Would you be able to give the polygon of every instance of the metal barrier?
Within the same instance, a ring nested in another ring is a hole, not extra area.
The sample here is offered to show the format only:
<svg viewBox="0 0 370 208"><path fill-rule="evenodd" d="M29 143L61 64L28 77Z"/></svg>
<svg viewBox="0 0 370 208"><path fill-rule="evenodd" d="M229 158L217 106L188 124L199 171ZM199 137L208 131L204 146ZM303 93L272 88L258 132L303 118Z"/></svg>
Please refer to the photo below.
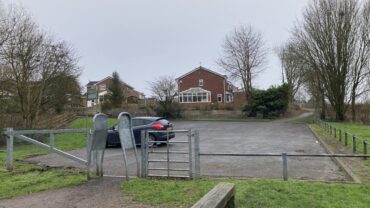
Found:
<svg viewBox="0 0 370 208"><path fill-rule="evenodd" d="M351 133L346 130L343 130L331 125L330 123L318 119L316 122L319 126L327 132L330 136L334 136L334 138L338 138L338 140L341 144L344 143L344 146L349 146L349 142L348 140L350 139L352 146L352 152L354 153L358 152L358 151L357 147L361 147L361 143L362 145L362 153L366 155L368 152L368 147L369 142L366 140L360 138ZM344 136L344 141L342 141L342 136ZM368 158L364 157L365 161Z"/></svg>
<svg viewBox="0 0 370 208"><path fill-rule="evenodd" d="M55 148L55 134L72 133L86 133L87 143L90 138L90 129L68 129L46 130L14 130L11 128L7 128L5 132L3 132L6 136L7 150L7 170L12 171L13 169L13 156L14 142L14 138L45 148L57 154L77 162L83 165L86 165L87 173L89 172L88 162L84 159ZM43 143L29 137L25 136L31 134L49 134L50 141L50 145ZM87 150L87 154L89 154L88 149Z"/></svg>
<svg viewBox="0 0 370 208"><path fill-rule="evenodd" d="M103 176L103 161L108 131L108 116L99 113L94 116L92 134L90 129L67 129L45 130L14 130L10 127L2 134L6 135L7 151L7 170L12 171L13 169L13 160L14 138L45 148L57 154L86 166L87 177L90 178L90 168L95 167L97 176ZM135 141L132 129L132 122L130 114L123 112L118 116L118 129L123 155L123 161L126 179L129 179L126 153L126 149L134 149L134 151L137 167L137 175L139 175L139 165ZM55 134L62 134L64 133L86 133L86 140L87 146L86 150L87 156L87 160L73 155L67 152L55 148ZM41 142L26 136L30 134L50 134L50 145Z"/></svg>
<svg viewBox="0 0 370 208"><path fill-rule="evenodd" d="M125 170L125 174L127 181L129 178L128 169L128 165L126 149L133 149L134 151L135 160L137 168L137 176L141 175L139 174L140 170L138 157L135 140L132 127L132 121L131 116L129 113L125 112L121 112L118 116L117 121L118 119L118 130L121 146L121 147L123 154L123 161Z"/></svg>
<svg viewBox="0 0 370 208"><path fill-rule="evenodd" d="M366 154L360 154L362 155L356 154L300 154L282 153L280 154L274 153L256 154L228 153L199 153L199 156L217 156L238 157L282 157L282 163L283 171L282 175L284 180L288 180L288 157L330 157L328 158L335 157L351 157L355 158L360 157L370 157L370 155Z"/></svg>
<svg viewBox="0 0 370 208"><path fill-rule="evenodd" d="M141 151L142 155L141 168L141 177L160 177L189 178L193 178L193 156L192 147L193 149L192 140L192 136L200 134L194 133L190 130L174 130L170 131L141 131ZM149 141L149 137L150 133L159 133L167 133L167 139L164 141ZM170 133L181 133L187 135L187 140L179 141L170 141L169 137ZM187 151L174 151L170 150L170 144L183 144L187 145ZM166 154L166 159L162 160L156 159L150 159L149 156L151 154ZM171 155L186 155L188 156L187 160L171 160ZM156 168L150 167L150 163L166 163L166 168ZM166 151L155 150L154 145L157 144L166 144ZM171 168L170 164L187 164L188 168ZM150 171L166 171L165 175L154 174L150 174ZM172 175L171 172L187 172L187 174L181 175ZM195 160L195 167L199 166ZM199 151L199 145L198 148Z"/></svg>

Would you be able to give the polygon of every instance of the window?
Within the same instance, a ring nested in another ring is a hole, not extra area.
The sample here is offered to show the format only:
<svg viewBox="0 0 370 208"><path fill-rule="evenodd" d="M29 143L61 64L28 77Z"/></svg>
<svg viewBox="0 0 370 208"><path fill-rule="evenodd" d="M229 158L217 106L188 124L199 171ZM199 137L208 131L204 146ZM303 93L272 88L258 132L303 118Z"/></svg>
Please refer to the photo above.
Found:
<svg viewBox="0 0 370 208"><path fill-rule="evenodd" d="M132 123L133 127L138 126L144 125L144 120L142 119L132 119Z"/></svg>
<svg viewBox="0 0 370 208"><path fill-rule="evenodd" d="M147 125L153 122L150 120L143 120L143 125Z"/></svg>
<svg viewBox="0 0 370 208"><path fill-rule="evenodd" d="M105 91L106 89L106 84L101 84L100 86L99 84L100 91Z"/></svg>
<svg viewBox="0 0 370 208"><path fill-rule="evenodd" d="M217 94L217 100L218 102L222 102L222 94Z"/></svg>
<svg viewBox="0 0 370 208"><path fill-rule="evenodd" d="M232 94L227 92L226 97L226 102L233 102L233 95Z"/></svg>
<svg viewBox="0 0 370 208"><path fill-rule="evenodd" d="M210 102L211 95L210 92L201 88L191 88L187 90L179 93L179 102L182 103L201 103Z"/></svg>
<svg viewBox="0 0 370 208"><path fill-rule="evenodd" d="M204 82L203 79L199 79L199 86L203 86Z"/></svg>

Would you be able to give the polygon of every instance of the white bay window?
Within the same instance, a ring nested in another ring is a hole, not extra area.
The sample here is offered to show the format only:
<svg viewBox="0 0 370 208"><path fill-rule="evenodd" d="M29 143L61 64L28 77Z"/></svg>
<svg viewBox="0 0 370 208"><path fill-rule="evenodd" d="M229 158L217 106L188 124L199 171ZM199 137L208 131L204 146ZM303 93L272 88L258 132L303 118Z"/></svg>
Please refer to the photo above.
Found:
<svg viewBox="0 0 370 208"><path fill-rule="evenodd" d="M211 92L198 87L195 88L191 88L187 90L183 91L179 93L179 102L182 103L206 103L211 101Z"/></svg>

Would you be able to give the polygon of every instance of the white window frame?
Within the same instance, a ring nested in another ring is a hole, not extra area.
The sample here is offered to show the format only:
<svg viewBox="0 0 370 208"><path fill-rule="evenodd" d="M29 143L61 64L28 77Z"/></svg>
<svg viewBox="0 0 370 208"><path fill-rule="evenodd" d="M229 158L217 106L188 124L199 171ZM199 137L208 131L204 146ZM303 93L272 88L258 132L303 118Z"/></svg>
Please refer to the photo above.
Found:
<svg viewBox="0 0 370 208"><path fill-rule="evenodd" d="M99 85L99 90L102 91L106 91L107 89L107 88L106 84L103 84Z"/></svg>
<svg viewBox="0 0 370 208"><path fill-rule="evenodd" d="M227 103L233 102L233 94L229 92L226 92L225 97L226 104Z"/></svg>
<svg viewBox="0 0 370 208"><path fill-rule="evenodd" d="M217 101L218 103L222 103L223 102L223 98L222 94L217 94Z"/></svg>
<svg viewBox="0 0 370 208"><path fill-rule="evenodd" d="M200 87L203 86L204 86L204 80L203 79L199 79L198 84Z"/></svg>
<svg viewBox="0 0 370 208"><path fill-rule="evenodd" d="M211 92L198 87L199 88L191 88L187 90L183 91L179 93L179 103L210 103L211 101Z"/></svg>

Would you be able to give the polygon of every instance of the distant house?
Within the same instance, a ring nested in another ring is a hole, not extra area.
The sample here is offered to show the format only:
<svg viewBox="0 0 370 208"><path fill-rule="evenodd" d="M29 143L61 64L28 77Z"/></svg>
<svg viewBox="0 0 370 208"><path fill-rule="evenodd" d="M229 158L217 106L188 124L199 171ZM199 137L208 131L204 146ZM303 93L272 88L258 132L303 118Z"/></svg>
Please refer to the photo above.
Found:
<svg viewBox="0 0 370 208"><path fill-rule="evenodd" d="M234 86L227 80L227 76L218 73L204 67L200 66L181 76L176 79L178 86L178 99L179 103L184 104L192 105L193 104L229 103L233 103L233 92Z"/></svg>
<svg viewBox="0 0 370 208"><path fill-rule="evenodd" d="M112 82L112 77L109 76L99 81L91 81L86 85L87 93L87 106L89 107L94 105L103 103L107 98L110 92L109 93L109 88ZM141 98L142 100L144 96L143 93L136 91L133 87L128 84L124 82L122 82L122 90L125 97L125 102L128 103L137 103Z"/></svg>

